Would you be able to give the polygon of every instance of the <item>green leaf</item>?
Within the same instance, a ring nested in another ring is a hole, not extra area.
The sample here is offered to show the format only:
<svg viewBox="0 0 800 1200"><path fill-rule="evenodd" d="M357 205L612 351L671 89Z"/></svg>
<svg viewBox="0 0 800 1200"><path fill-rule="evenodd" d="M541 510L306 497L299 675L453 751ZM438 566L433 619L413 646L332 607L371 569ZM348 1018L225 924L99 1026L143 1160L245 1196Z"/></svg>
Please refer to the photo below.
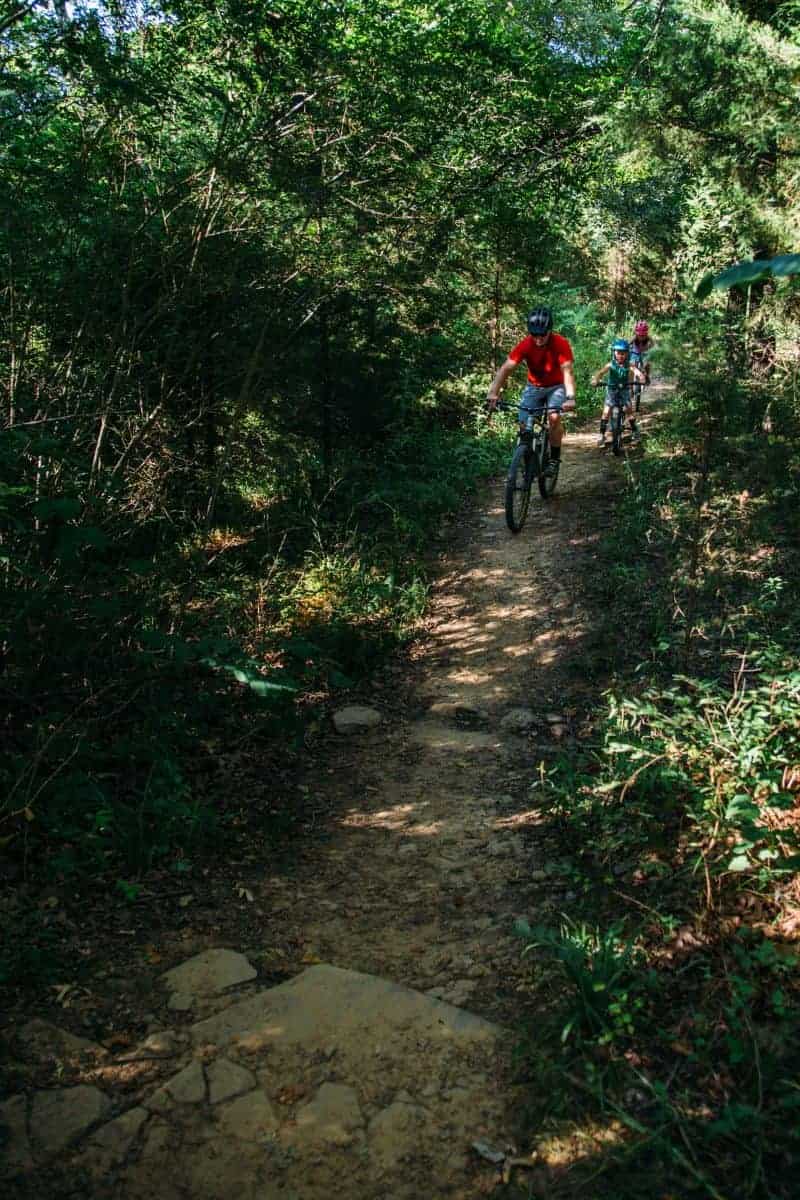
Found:
<svg viewBox="0 0 800 1200"><path fill-rule="evenodd" d="M741 872L747 870L751 865L748 857L744 854L737 854L729 861L727 870L735 872Z"/></svg>
<svg viewBox="0 0 800 1200"><path fill-rule="evenodd" d="M695 288L695 297L701 300L706 298L711 293L714 283L714 276L712 272L707 272L701 279Z"/></svg>
<svg viewBox="0 0 800 1200"><path fill-rule="evenodd" d="M299 690L299 685L286 675L280 675L280 682L266 678L255 669L242 666L237 664L221 662L214 657L207 657L200 660L204 665L224 671L232 675L239 682L245 685L257 695L264 697L271 697L275 698L280 695L296 694Z"/></svg>
<svg viewBox="0 0 800 1200"><path fill-rule="evenodd" d="M744 286L773 277L785 277L800 273L800 254L779 255L771 260L747 260L736 264L715 275L708 273L702 277L695 289L695 296L699 299L705 299L713 289L728 289L738 286Z"/></svg>
<svg viewBox="0 0 800 1200"><path fill-rule="evenodd" d="M726 819L730 821L754 821L760 817L760 809L747 794L736 794L729 803L725 812Z"/></svg>

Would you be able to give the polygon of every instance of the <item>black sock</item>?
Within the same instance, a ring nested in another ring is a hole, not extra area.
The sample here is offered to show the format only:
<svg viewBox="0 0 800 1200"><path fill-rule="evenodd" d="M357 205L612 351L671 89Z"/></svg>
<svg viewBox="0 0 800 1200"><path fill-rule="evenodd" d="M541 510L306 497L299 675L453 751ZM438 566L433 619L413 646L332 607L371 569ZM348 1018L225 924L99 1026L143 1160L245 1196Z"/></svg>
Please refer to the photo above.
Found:
<svg viewBox="0 0 800 1200"><path fill-rule="evenodd" d="M601 435L605 434L607 426L607 419L601 419L600 424L600 431Z"/></svg>
<svg viewBox="0 0 800 1200"><path fill-rule="evenodd" d="M550 452L550 456L553 461L559 461L561 454L561 446L553 446L551 443Z"/></svg>

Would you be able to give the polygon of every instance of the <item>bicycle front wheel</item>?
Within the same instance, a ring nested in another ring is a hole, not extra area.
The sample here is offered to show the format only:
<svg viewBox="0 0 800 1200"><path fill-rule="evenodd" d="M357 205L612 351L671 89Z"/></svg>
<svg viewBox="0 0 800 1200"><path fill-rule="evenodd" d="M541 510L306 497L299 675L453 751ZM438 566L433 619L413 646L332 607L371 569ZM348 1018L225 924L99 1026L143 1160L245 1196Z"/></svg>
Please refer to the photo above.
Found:
<svg viewBox="0 0 800 1200"><path fill-rule="evenodd" d="M622 409L619 405L616 405L612 408L611 417L612 449L615 455L620 455L622 448L622 432L623 416Z"/></svg>
<svg viewBox="0 0 800 1200"><path fill-rule="evenodd" d="M541 497L545 499L551 498L557 483L560 461L554 461L551 457L549 440L543 446L539 463L538 484Z"/></svg>
<svg viewBox="0 0 800 1200"><path fill-rule="evenodd" d="M512 533L519 533L524 525L528 512L532 479L530 465L531 450L524 443L520 443L516 448L510 464L505 487L505 512L507 525Z"/></svg>

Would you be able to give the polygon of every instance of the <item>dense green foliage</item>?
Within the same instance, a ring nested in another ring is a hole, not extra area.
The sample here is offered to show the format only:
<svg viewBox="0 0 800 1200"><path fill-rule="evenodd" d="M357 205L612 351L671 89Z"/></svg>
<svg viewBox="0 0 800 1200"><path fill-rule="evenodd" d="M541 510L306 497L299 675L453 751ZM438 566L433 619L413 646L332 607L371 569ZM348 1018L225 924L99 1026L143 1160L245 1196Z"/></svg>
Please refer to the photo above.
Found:
<svg viewBox="0 0 800 1200"><path fill-rule="evenodd" d="M532 282L556 302L582 362L599 317L577 292L577 270L556 284L593 168L591 137L582 137L588 108L605 106L609 83L603 57L612 44L619 65L630 52L614 12L575 11L575 28L563 31L547 6L497 6L454 0L445 5L304 5L92 4L63 13L37 3L17 9L0 28L0 115L6 135L0 194L0 256L3 262L5 428L2 441L4 687L12 705L4 769L6 834L27 863L83 872L120 862L129 871L197 847L220 817L197 804L186 761L213 729L254 722L267 737L294 738L299 697L357 676L419 610L426 591L417 561L438 522L477 477L498 465L498 444L476 417L489 372L516 333Z"/></svg>
<svg viewBox="0 0 800 1200"><path fill-rule="evenodd" d="M683 337L673 353L683 381L657 442L651 438L601 552L601 569L591 584L593 601L608 615L597 641L619 623L630 629L629 651L599 662L587 646L584 661L612 675L589 747L559 759L537 787L561 855L552 868L575 897L560 928L519 926L535 969L532 980L554 1036L542 1038L541 1012L526 1065L536 1079L530 1117L545 1144L575 1127L613 1127L616 1145L585 1165L598 1197L643 1197L657 1176L667 1195L789 1197L794 1193L798 1155L796 1079L800 1070L800 960L797 953L799 834L798 821L800 690L798 613L800 480L793 438L753 434L753 408L733 369L693 370ZM697 318L697 334L714 332L713 320Z"/></svg>
<svg viewBox="0 0 800 1200"><path fill-rule="evenodd" d="M531 961L550 955L573 989L574 1007L561 1020L566 1055L581 1055L580 1096L625 1118L637 1170L664 1169L678 1194L788 1196L797 1149L779 1140L797 1099L795 964L762 935L784 929L795 869L797 583L800 284L783 268L799 251L797 5L690 0L571 0L557 12L545 0L325 1L102 0L69 6L23 1L0 19L0 386L0 516L3 736L0 854L25 878L130 881L158 864L177 869L242 816L202 783L203 760L231 740L261 750L298 745L313 702L355 681L400 640L426 602L425 552L441 522L504 457L510 438L482 418L481 399L533 299L551 302L576 351L581 411L594 407L585 381L604 359L609 338L643 314L658 323L659 370L680 382L674 422L633 482L636 500L608 553L602 604L637 596L631 654L650 647L644 669L594 647L594 666L617 674L596 754L562 763L550 778L548 800L587 907L559 929L536 929ZM699 913L705 943L679 983L653 982L661 944ZM650 925L608 902L607 878L617 860L639 862ZM49 956L32 917L0 961L3 978L36 975ZM720 1054L720 1103L702 1116ZM713 1182L746 1159L741 1189ZM625 1106L630 1087L650 1089L641 1112ZM683 1046L677 1075L664 1065L672 1045ZM637 1194L615 1174L605 1195ZM635 1044L656 1027L660 1049ZM685 1018L682 988L698 1012Z"/></svg>

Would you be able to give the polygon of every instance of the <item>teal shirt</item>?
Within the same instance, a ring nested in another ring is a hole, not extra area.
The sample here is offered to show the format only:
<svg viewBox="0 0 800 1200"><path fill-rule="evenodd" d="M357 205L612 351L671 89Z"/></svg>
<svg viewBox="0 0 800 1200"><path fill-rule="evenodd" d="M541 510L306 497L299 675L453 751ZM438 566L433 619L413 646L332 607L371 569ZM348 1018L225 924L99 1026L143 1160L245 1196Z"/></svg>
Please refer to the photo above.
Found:
<svg viewBox="0 0 800 1200"><path fill-rule="evenodd" d="M613 359L608 366L608 385L615 390L628 385L629 364L619 364Z"/></svg>

